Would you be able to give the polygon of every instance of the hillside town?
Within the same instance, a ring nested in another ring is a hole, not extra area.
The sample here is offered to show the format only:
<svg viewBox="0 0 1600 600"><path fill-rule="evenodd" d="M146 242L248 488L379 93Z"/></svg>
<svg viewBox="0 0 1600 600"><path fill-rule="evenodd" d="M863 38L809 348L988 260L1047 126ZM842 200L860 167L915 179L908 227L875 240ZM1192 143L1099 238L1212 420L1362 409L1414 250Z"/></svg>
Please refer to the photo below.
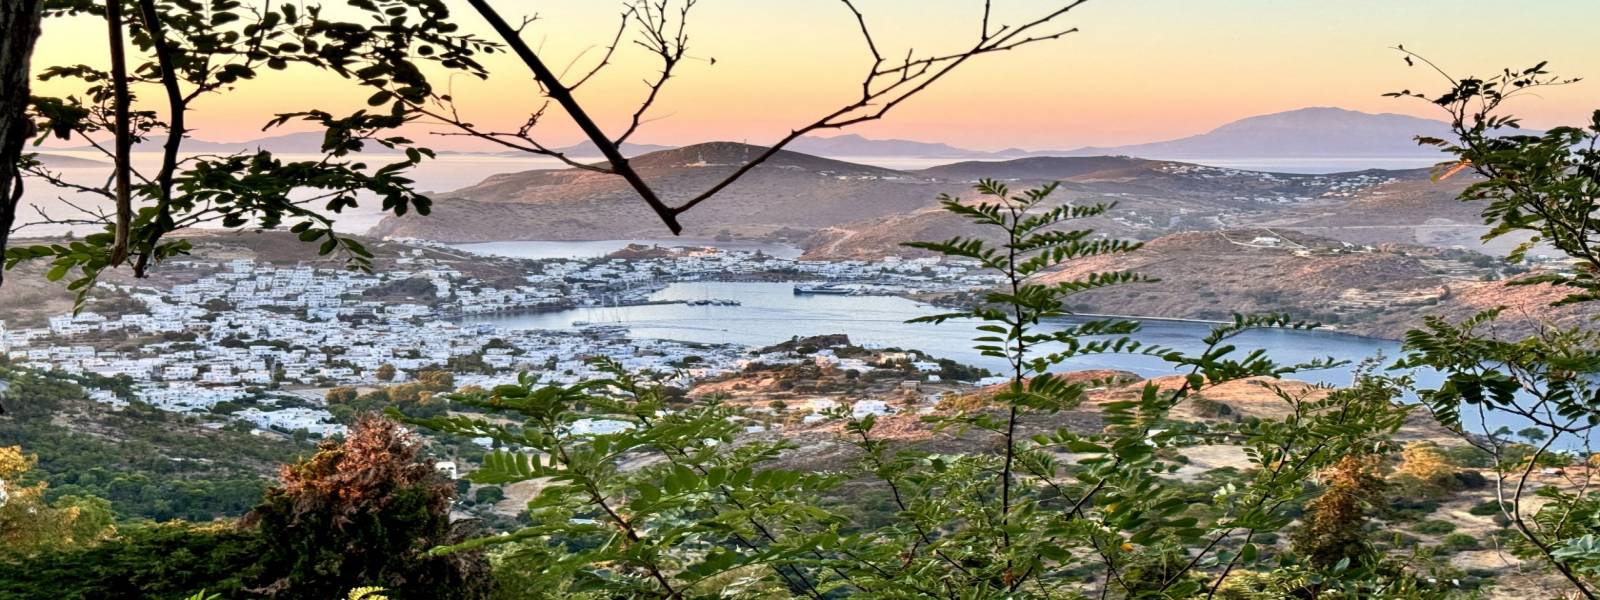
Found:
<svg viewBox="0 0 1600 600"><path fill-rule="evenodd" d="M636 247L632 257L527 261L524 281L511 287L465 275L451 262L409 245L393 270L372 274L303 265L274 265L249 259L176 261L173 267L201 274L190 282L165 287L120 286L138 308L113 316L93 310L55 316L43 327L7 328L0 322L0 351L19 367L128 380L131 394L93 388L91 398L116 406L136 401L176 413L224 413L258 430L325 436L345 431L323 404L323 393L334 386L369 386L401 382L425 369L453 372L457 385L491 385L511 381L518 372L533 372L546 383L570 383L597 376L586 358L605 355L631 370L675 373L686 382L721 375L754 362L770 365L816 358L754 354L750 348L631 338L626 327L577 325L563 330L520 330L460 322L464 316L501 312L558 310L582 306L614 306L663 302L650 296L673 282L713 279L822 281L853 294L903 294L981 289L994 281L963 266L930 259L889 258L879 261L797 261L752 252L709 249ZM379 378L385 364L394 375Z"/></svg>

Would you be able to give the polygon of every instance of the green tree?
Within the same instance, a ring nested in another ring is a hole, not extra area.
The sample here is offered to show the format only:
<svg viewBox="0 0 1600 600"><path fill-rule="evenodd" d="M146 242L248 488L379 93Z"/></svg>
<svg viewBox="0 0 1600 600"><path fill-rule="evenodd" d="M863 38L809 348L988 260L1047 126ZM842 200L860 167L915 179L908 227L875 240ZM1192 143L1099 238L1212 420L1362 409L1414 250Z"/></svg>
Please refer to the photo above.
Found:
<svg viewBox="0 0 1600 600"><path fill-rule="evenodd" d="M396 375L396 369L392 364L386 363L382 363L377 369L375 373L376 378L380 381L387 382L392 381Z"/></svg>
<svg viewBox="0 0 1600 600"><path fill-rule="evenodd" d="M256 533L222 522L203 525L175 522L161 524L139 523L119 527L116 535L92 544L54 548L28 557L0 556L0 598L179 598L201 588L228 597L242 597L259 573L258 561L263 548Z"/></svg>
<svg viewBox="0 0 1600 600"><path fill-rule="evenodd" d="M480 77L487 75L475 59L495 46L458 32L441 0L380 0L350 5L357 22L331 20L317 5L222 2L198 4L168 0L119 0L111 2L72 0L48 3L46 17L88 17L105 20L110 49L103 69L82 64L45 66L37 70L41 79L76 82L81 92L61 97L30 97L27 112L37 136L76 140L101 150L114 165L114 176L101 186L72 183L28 155L3 157L27 175L55 186L99 196L116 208L109 214L90 213L59 216L62 221L99 223L104 229L69 244L43 244L3 249L7 269L23 261L49 260L48 279L60 281L76 270L69 288L86 295L102 270L127 265L141 278L155 262L190 250L188 240L168 240L168 233L213 221L229 228L285 226L324 255L341 253L354 268L370 268L372 255L359 241L334 230L337 215L356 206L361 194L377 196L385 212L427 214L430 201L412 190L404 172L433 154L392 131L416 117L398 99L422 100L433 94L423 66ZM340 117L319 109L281 109L267 127L303 120L326 130L319 159L287 161L262 149L225 155L184 155L188 116L205 100L224 95L267 71L291 68L322 69L369 84L380 79L388 89L367 101L372 107ZM147 172L132 164L129 154L136 143L160 139L164 148L158 165ZM405 151L399 160L376 167L352 155L372 146Z"/></svg>
<svg viewBox="0 0 1600 600"><path fill-rule="evenodd" d="M111 534L113 530L111 504L101 498L72 496L63 497L51 502L45 499L46 484L25 485L21 482L37 460L23 453L20 447L0 447L0 554L28 555L47 550L91 544Z"/></svg>
<svg viewBox="0 0 1600 600"><path fill-rule="evenodd" d="M1536 446L1547 439L1549 436L1545 430L1535 427L1529 427L1516 431L1517 435L1530 444Z"/></svg>
<svg viewBox="0 0 1600 600"><path fill-rule="evenodd" d="M1542 502L1529 502L1537 485L1531 478L1558 442L1583 443L1600 421L1600 335L1587 328L1548 326L1525 338L1511 339L1492 328L1503 306L1455 322L1430 316L1423 327L1407 332L1400 368L1431 368L1446 375L1440 386L1418 390L1418 395L1443 425L1491 456L1503 485L1496 486L1498 502L1524 543L1514 549L1520 556L1539 559L1560 572L1584 598L1600 598L1600 521L1584 518L1600 501L1593 492L1579 495L1544 486L1539 491ZM1462 200L1479 204L1484 221L1493 226L1486 240L1519 232L1530 237L1506 258L1519 263L1536 244L1547 243L1578 264L1574 269L1551 270L1507 281L1507 285L1552 285L1570 291L1557 305L1590 302L1600 298L1600 223L1592 218L1600 193L1600 109L1585 126L1554 127L1536 135L1517 130L1521 122L1503 109L1508 100L1575 81L1548 74L1544 62L1525 69L1506 69L1493 77L1453 77L1435 63L1401 48L1408 63L1424 65L1448 81L1448 90L1434 96L1406 90L1390 95L1423 99L1442 109L1450 118L1451 138L1418 138L1421 144L1436 146L1451 158L1440 177L1467 170L1479 177L1461 193ZM1487 423L1495 417L1525 424L1543 436L1520 433L1532 446L1514 443L1501 432L1491 432ZM1466 421L1460 416L1464 408L1482 416Z"/></svg>
<svg viewBox="0 0 1600 600"><path fill-rule="evenodd" d="M349 404L357 400L358 396L358 392L356 388L352 387L341 386L330 388L325 394L325 402L330 405L345 404Z"/></svg>

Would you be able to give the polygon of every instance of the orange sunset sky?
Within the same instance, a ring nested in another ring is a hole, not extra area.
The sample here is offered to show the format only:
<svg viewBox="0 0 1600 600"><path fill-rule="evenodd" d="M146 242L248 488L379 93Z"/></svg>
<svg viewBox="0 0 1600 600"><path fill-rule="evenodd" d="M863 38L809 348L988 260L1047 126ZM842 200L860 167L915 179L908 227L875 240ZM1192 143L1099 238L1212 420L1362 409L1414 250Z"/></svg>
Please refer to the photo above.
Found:
<svg viewBox="0 0 1600 600"><path fill-rule="evenodd" d="M1580 122L1600 103L1600 43L1591 34L1600 18L1600 3L1593 0L1321 0L1090 0L1063 21L1082 30L1065 38L978 59L879 122L851 129L847 133L945 142L972 148L1061 148L1146 142L1199 133L1236 118L1309 106L1336 106L1364 111L1435 115L1425 103L1382 98L1381 93L1406 88L1437 90L1445 83L1434 73L1406 66L1390 47L1399 42L1463 76L1547 60L1556 73L1595 79L1521 100L1513 108L1533 128ZM868 58L852 17L838 0L701 0L690 17L690 54L700 59L687 62L653 113L656 118L633 141L676 144L718 139L766 142L852 98ZM261 137L260 127L273 112L311 108L353 110L370 93L328 74L303 69L265 75L224 96L208 97L191 118L194 138L224 141ZM610 38L622 3L615 0L499 0L494 4L512 21L536 11L541 17L524 36L553 65L588 64ZM954 50L976 37L980 0L864 0L860 3L888 56L903 55L907 45L926 51ZM465 115L478 124L512 128L540 101L523 65L501 53L486 60L493 76L487 81L455 80L454 89ZM581 98L606 126L617 130L645 90L641 80L655 68L641 49L624 49L611 69L583 89ZM35 68L66 63L105 64L104 23L85 19L49 19L35 57ZM1057 4L1048 0L1001 0L997 9L1013 23ZM558 115L541 126L544 140L557 145L579 141L578 131ZM471 31L488 32L482 21L464 2L456 2L456 19ZM458 138L434 138L427 143L440 148L480 148ZM60 84L41 83L34 93L67 93ZM146 102L157 108L155 90L146 90Z"/></svg>

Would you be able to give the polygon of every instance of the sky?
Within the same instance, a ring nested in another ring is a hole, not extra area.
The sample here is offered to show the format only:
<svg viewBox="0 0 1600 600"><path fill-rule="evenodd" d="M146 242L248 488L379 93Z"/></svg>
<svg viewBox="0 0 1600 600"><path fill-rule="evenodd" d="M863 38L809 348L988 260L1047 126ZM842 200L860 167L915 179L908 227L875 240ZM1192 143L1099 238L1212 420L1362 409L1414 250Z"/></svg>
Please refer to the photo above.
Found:
<svg viewBox="0 0 1600 600"><path fill-rule="evenodd" d="M1421 101L1383 98L1382 93L1402 89L1439 90L1446 84L1436 73L1406 66L1392 46L1402 43L1458 75L1486 74L1547 60L1555 73L1593 79L1518 100L1511 108L1534 128L1585 122L1600 103L1600 44L1593 42L1592 24L1600 21L1600 3L1593 0L1089 0L1059 22L1080 30L1059 39L976 58L879 121L833 133L944 142L973 149L1055 149L1140 143L1198 134L1243 117L1313 106L1436 117L1437 109ZM717 140L768 142L854 99L870 59L852 15L839 0L698 0L688 21L689 56L633 141L670 144ZM343 112L359 107L370 92L328 73L296 69L270 73L223 95L206 97L189 118L194 137L221 142L262 137L261 126L276 112L317 108ZM536 7L539 17L523 35L547 63L579 74L597 59L616 29L622 0L491 0L513 24ZM982 0L859 0L885 56L954 51L975 42ZM464 118L489 128L514 129L542 100L525 67L506 53L486 58L487 81L456 78L449 82ZM657 65L639 48L623 47L607 70L580 90L579 99L609 132L621 131ZM35 71L54 64L105 65L104 23L80 17L47 20L34 59ZM1020 22L1047 11L1065 0L996 0L996 22ZM552 146L574 143L582 136L566 118L556 114L541 124L537 135ZM457 20L466 30L490 35L486 23L461 0L450 0ZM481 149L460 137L428 137L435 148ZM36 83L35 95L72 92L58 83ZM142 90L154 110L157 89Z"/></svg>

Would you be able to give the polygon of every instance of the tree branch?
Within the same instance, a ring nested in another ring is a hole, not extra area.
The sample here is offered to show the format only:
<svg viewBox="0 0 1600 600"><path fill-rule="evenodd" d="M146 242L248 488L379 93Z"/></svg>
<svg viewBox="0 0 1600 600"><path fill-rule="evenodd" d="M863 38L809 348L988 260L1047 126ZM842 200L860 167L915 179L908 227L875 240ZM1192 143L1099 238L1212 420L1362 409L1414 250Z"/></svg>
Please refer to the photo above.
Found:
<svg viewBox="0 0 1600 600"><path fill-rule="evenodd" d="M154 0L138 0L142 15L160 71L160 79L169 103L168 133L164 148L161 168L156 177L157 197L157 215L149 225L150 228L134 268L135 277L143 277L163 235L171 226L171 208L173 179L179 162L178 153L185 131L184 119L187 105L178 83L172 53L165 39L164 29Z"/></svg>
<svg viewBox="0 0 1600 600"><path fill-rule="evenodd" d="M130 131L130 111L131 99L129 91L123 37L122 0L106 0L105 5L111 65L111 84L113 88L115 163L114 167L116 216L110 262L114 266L119 265L127 258L130 244L130 227L133 216L131 193L130 155L132 143Z"/></svg>
<svg viewBox="0 0 1600 600"><path fill-rule="evenodd" d="M677 217L722 191L795 140L813 131L842 128L883 118L892 109L923 90L975 56L1004 51L1039 42L1057 39L1077 31L1073 28L1050 28L1051 24L1089 0L1071 0L1033 20L1015 26L1003 25L991 28L989 2L985 1L979 39L966 50L917 58L909 51L903 62L888 67L864 15L851 0L841 0L856 21L872 60L862 79L860 97L810 123L794 129L700 193L675 206L667 203L631 166L621 152L621 145L639 130L673 72L686 55L688 37L685 30L689 12L696 0L685 0L678 11L675 25L669 16L670 0L639 0L624 12L624 29L629 17L641 26L642 40L634 41L663 61L659 75L646 82L649 92L632 114L627 128L615 138L608 137L571 92L608 63L620 39L620 30L598 66L572 85L566 85L520 37L521 27L513 27L484 0L467 0L534 74L544 93L563 108L610 164L602 169L577 164L539 144L518 144L495 138L506 135L479 131L457 118L441 120L479 138L524 151L560 158L574 167L608 171L623 178L676 236L683 231ZM525 126L517 138L531 143Z"/></svg>
<svg viewBox="0 0 1600 600"><path fill-rule="evenodd" d="M6 90L0 97L0 256L3 256L23 193L24 183L19 167L24 146L33 134L32 121L28 118L30 61L35 43L40 34L43 0L9 0L0 4L0 30L6 33L0 37L0 89ZM0 270L0 284L3 284L3 270Z"/></svg>

